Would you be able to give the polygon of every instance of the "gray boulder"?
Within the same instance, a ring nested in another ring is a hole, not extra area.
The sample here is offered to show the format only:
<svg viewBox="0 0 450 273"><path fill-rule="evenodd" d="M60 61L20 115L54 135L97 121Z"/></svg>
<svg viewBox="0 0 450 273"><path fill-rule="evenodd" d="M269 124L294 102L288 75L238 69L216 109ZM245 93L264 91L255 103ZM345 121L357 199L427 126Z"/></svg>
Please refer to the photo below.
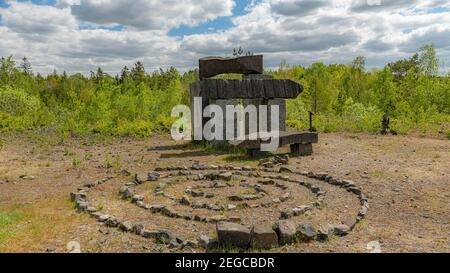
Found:
<svg viewBox="0 0 450 273"><path fill-rule="evenodd" d="M251 246L256 249L269 249L278 246L278 238L277 234L272 228L272 227L265 225L256 225L253 229L251 242Z"/></svg>
<svg viewBox="0 0 450 273"><path fill-rule="evenodd" d="M285 220L281 220L273 226L273 230L277 233L280 245L290 244L294 242L295 242L297 229L296 228L295 224L289 221Z"/></svg>
<svg viewBox="0 0 450 273"><path fill-rule="evenodd" d="M199 245L208 250L211 249L217 248L219 245L219 244L218 240L217 240L205 235L201 235L198 241Z"/></svg>
<svg viewBox="0 0 450 273"><path fill-rule="evenodd" d="M238 224L227 222L220 222L216 224L216 229L220 245L224 246L233 247L237 247L245 249L249 247L251 239L251 230L244 226Z"/></svg>
<svg viewBox="0 0 450 273"><path fill-rule="evenodd" d="M297 231L298 234L301 239L305 241L310 241L315 239L317 235L317 233L314 227L309 224L302 224L298 226Z"/></svg>

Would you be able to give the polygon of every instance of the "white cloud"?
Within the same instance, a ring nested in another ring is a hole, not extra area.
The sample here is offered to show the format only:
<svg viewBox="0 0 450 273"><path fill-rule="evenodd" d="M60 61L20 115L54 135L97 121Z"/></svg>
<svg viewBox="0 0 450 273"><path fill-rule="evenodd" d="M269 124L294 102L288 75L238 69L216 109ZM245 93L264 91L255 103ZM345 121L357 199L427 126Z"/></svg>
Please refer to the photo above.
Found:
<svg viewBox="0 0 450 273"><path fill-rule="evenodd" d="M322 1L300 0L263 0L249 5L247 14L232 18L232 27L224 30L173 38L167 34L172 29L182 25L193 26L223 16L230 16L235 3L230 0L196 0L174 1L138 0L134 1L114 0L59 0L55 7L15 1L9 1L10 7L0 9L3 27L0 24L0 56L13 54L16 58L29 57L36 71L48 73L55 69L86 73L101 65L107 72L116 73L125 65L129 65L138 60L143 60L149 70L173 65L183 70L196 67L198 58L208 55L229 55L234 47L241 46L256 53L264 53L267 67L275 67L281 60L306 65L316 61L331 63L348 63L357 55L367 56L369 66L381 66L396 59L409 56L426 43L434 43L440 52L440 56L447 64L450 58L450 12L444 8L432 13L427 12L430 8L450 7L450 1L437 0L409 1L381 0L381 6L368 7L358 0L338 0ZM98 29L95 26L112 26L123 25L124 30ZM94 29L83 29L90 25Z"/></svg>
<svg viewBox="0 0 450 273"><path fill-rule="evenodd" d="M70 13L70 9L59 9L51 6L39 5L34 5L29 2L17 2L10 2L10 8L0 9L3 23L12 31L19 33L34 35L51 35L63 31L67 28L73 28L76 26L76 22Z"/></svg>
<svg viewBox="0 0 450 273"><path fill-rule="evenodd" d="M103 25L123 25L141 29L162 30L166 30L183 25L193 26L221 16L231 16L234 5L234 1L228 0L187 0L183 1L175 0L167 0L163 1L151 0L88 0L68 1L67 0L60 3L71 7L72 13L78 20Z"/></svg>

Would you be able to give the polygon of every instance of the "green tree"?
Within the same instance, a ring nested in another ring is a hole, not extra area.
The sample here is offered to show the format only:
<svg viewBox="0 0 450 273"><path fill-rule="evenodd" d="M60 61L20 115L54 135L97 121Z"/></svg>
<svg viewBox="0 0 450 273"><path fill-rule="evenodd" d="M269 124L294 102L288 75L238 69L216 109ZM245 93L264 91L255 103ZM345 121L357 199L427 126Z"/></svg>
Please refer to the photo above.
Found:
<svg viewBox="0 0 450 273"><path fill-rule="evenodd" d="M382 70L377 72L376 77L375 83L373 88L376 95L377 100L376 102L379 109L389 116L394 112L396 100L395 95L395 87L392 73L389 66L387 66Z"/></svg>
<svg viewBox="0 0 450 273"><path fill-rule="evenodd" d="M406 77L409 72L415 73L414 72L419 70L419 54L415 53L411 58L407 59L402 59L395 62L389 63L388 65L392 72L397 82L398 82L405 77Z"/></svg>
<svg viewBox="0 0 450 273"><path fill-rule="evenodd" d="M31 63L29 61L25 56L22 60L22 64L21 62L20 67L23 73L29 75L33 74L32 73Z"/></svg>
<svg viewBox="0 0 450 273"><path fill-rule="evenodd" d="M435 47L433 44L429 44L421 47L419 55L419 63L420 71L425 75L431 77L437 76L439 72L439 60L437 57Z"/></svg>
<svg viewBox="0 0 450 273"><path fill-rule="evenodd" d="M146 75L145 68L143 62L139 61L135 63L135 64L131 71L131 76L136 83L140 83L145 81Z"/></svg>

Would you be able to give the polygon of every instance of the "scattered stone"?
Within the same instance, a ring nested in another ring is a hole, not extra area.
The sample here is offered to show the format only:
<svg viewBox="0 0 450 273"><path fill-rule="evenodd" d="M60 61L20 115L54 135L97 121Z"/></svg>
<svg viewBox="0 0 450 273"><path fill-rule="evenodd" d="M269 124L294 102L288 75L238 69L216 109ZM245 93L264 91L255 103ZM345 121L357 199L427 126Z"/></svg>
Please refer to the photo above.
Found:
<svg viewBox="0 0 450 273"><path fill-rule="evenodd" d="M72 202L74 202L78 200L86 200L87 196L86 193L78 192L75 192L71 193L71 198Z"/></svg>
<svg viewBox="0 0 450 273"><path fill-rule="evenodd" d="M290 168L285 166L281 166L279 172L282 173L291 173L295 172Z"/></svg>
<svg viewBox="0 0 450 273"><path fill-rule="evenodd" d="M199 209L205 208L207 204L203 202L199 201L194 201L191 206L192 208Z"/></svg>
<svg viewBox="0 0 450 273"><path fill-rule="evenodd" d="M98 220L100 222L105 222L111 217L108 215L101 215Z"/></svg>
<svg viewBox="0 0 450 273"><path fill-rule="evenodd" d="M226 188L227 186L227 185L223 183L219 182L214 182L211 186L211 188L217 188L215 189Z"/></svg>
<svg viewBox="0 0 450 273"><path fill-rule="evenodd" d="M244 200L241 196L235 195L231 196L230 197L229 195L228 200L235 202L239 202Z"/></svg>
<svg viewBox="0 0 450 273"><path fill-rule="evenodd" d="M309 224L302 224L297 228L297 232L300 238L305 241L309 241L314 240L317 235L317 233L315 229Z"/></svg>
<svg viewBox="0 0 450 273"><path fill-rule="evenodd" d="M84 201L78 200L76 202L76 208L81 211L86 211L89 206L89 203Z"/></svg>
<svg viewBox="0 0 450 273"><path fill-rule="evenodd" d="M138 184L142 184L148 181L148 174L142 173L138 173L137 175L136 173L133 179L133 183L134 182Z"/></svg>
<svg viewBox="0 0 450 273"><path fill-rule="evenodd" d="M98 220L99 220L102 215L100 212L93 212L95 213L91 213L91 216Z"/></svg>
<svg viewBox="0 0 450 273"><path fill-rule="evenodd" d="M177 239L171 239L169 243L169 248L176 248L180 247L180 244Z"/></svg>
<svg viewBox="0 0 450 273"><path fill-rule="evenodd" d="M271 201L276 204L280 204L281 202L282 201L278 198L275 198Z"/></svg>
<svg viewBox="0 0 450 273"><path fill-rule="evenodd" d="M137 201L135 204L139 207L141 208L145 208L146 204L142 201Z"/></svg>
<svg viewBox="0 0 450 273"><path fill-rule="evenodd" d="M131 176L131 174L127 169L123 169L119 172L124 176Z"/></svg>
<svg viewBox="0 0 450 273"><path fill-rule="evenodd" d="M158 213L162 211L163 208L164 210L165 206L161 205L149 205L151 206L147 206L147 209L151 211L153 213Z"/></svg>
<svg viewBox="0 0 450 273"><path fill-rule="evenodd" d="M313 187L315 186L311 187L311 192L315 194L317 194L322 190L318 187Z"/></svg>
<svg viewBox="0 0 450 273"><path fill-rule="evenodd" d="M214 215L216 216L211 217L211 221L214 223L226 221L226 216L222 215Z"/></svg>
<svg viewBox="0 0 450 273"><path fill-rule="evenodd" d="M357 195L359 195L363 192L362 191L360 188L353 186L352 187L348 187L347 189L348 191L353 193Z"/></svg>
<svg viewBox="0 0 450 273"><path fill-rule="evenodd" d="M230 172L225 172L227 173L223 173L219 175L219 179L226 181L231 181L233 174Z"/></svg>
<svg viewBox="0 0 450 273"><path fill-rule="evenodd" d="M216 226L217 234L220 245L225 246L237 247L245 249L249 248L251 237L251 230L244 226L237 224L229 222L219 222Z"/></svg>
<svg viewBox="0 0 450 273"><path fill-rule="evenodd" d="M87 212L90 214L96 213L98 210L97 208L93 207L89 207L86 209L86 213Z"/></svg>
<svg viewBox="0 0 450 273"><path fill-rule="evenodd" d="M281 219L285 219L286 220L291 218L294 217L294 213L293 209L288 208L281 211Z"/></svg>
<svg viewBox="0 0 450 273"><path fill-rule="evenodd" d="M191 201L189 200L188 196L184 195L186 196L183 196L180 202L181 205L189 206L191 205Z"/></svg>
<svg viewBox="0 0 450 273"><path fill-rule="evenodd" d="M186 220L190 221L194 219L194 217L192 213L184 213L183 215L182 213L180 218L182 218Z"/></svg>
<svg viewBox="0 0 450 273"><path fill-rule="evenodd" d="M169 217L174 217L178 214L177 213L173 208L169 207L165 207L161 209L161 214L162 214Z"/></svg>
<svg viewBox="0 0 450 273"><path fill-rule="evenodd" d="M141 201L145 200L144 199L144 197L140 195L134 195L132 198L132 202L135 203Z"/></svg>
<svg viewBox="0 0 450 273"><path fill-rule="evenodd" d="M293 209L294 215L295 216L299 216L305 214L306 212L311 210L311 207L309 206L300 206L298 207Z"/></svg>
<svg viewBox="0 0 450 273"><path fill-rule="evenodd" d="M194 170L201 170L205 169L205 166L201 164L200 163L199 161L195 161L192 165L191 169L192 168Z"/></svg>
<svg viewBox="0 0 450 273"><path fill-rule="evenodd" d="M257 182L263 185L273 185L275 184L274 180L270 179L264 179L260 180Z"/></svg>
<svg viewBox="0 0 450 273"><path fill-rule="evenodd" d="M284 194L280 197L281 202L286 202L291 196L291 194L292 193L288 192Z"/></svg>
<svg viewBox="0 0 450 273"><path fill-rule="evenodd" d="M253 229L252 234L251 245L253 248L260 249L269 249L278 246L278 238L277 234L272 228L272 227L264 225L256 225Z"/></svg>
<svg viewBox="0 0 450 273"><path fill-rule="evenodd" d="M206 194L204 192L200 191L196 191L192 190L191 193L192 196L195 197L202 197Z"/></svg>
<svg viewBox="0 0 450 273"><path fill-rule="evenodd" d="M230 204L227 205L227 210L235 210L237 208L236 205Z"/></svg>
<svg viewBox="0 0 450 273"><path fill-rule="evenodd" d="M232 223L236 223L239 224L243 221L242 220L241 218L236 216L231 216L233 217L229 217L228 221Z"/></svg>
<svg viewBox="0 0 450 273"><path fill-rule="evenodd" d="M91 189L95 187L96 185L97 187L97 183L87 183L82 187L89 189Z"/></svg>
<svg viewBox="0 0 450 273"><path fill-rule="evenodd" d="M358 216L361 216L359 217L364 218L366 215L368 211L368 208L366 206L362 206L359 212Z"/></svg>
<svg viewBox="0 0 450 273"><path fill-rule="evenodd" d="M105 222L106 226L111 227L117 227L119 225L119 221L114 217L110 216Z"/></svg>
<svg viewBox="0 0 450 273"><path fill-rule="evenodd" d="M354 187L355 185L355 183L351 180L342 180L340 184L345 187Z"/></svg>
<svg viewBox="0 0 450 273"><path fill-rule="evenodd" d="M198 247L198 243L197 241L187 240L182 243L182 248L196 248Z"/></svg>
<svg viewBox="0 0 450 273"><path fill-rule="evenodd" d="M212 193L205 193L204 197L208 199L214 198L216 196Z"/></svg>
<svg viewBox="0 0 450 273"><path fill-rule="evenodd" d="M192 173L188 171L184 170L178 172L178 176L190 176Z"/></svg>
<svg viewBox="0 0 450 273"><path fill-rule="evenodd" d="M142 235L144 230L144 226L141 224L137 224L133 226L132 232L133 232L138 235Z"/></svg>
<svg viewBox="0 0 450 273"><path fill-rule="evenodd" d="M134 227L133 224L132 224L129 222L122 222L124 223L120 223L119 227L122 231L126 232L130 232L132 231Z"/></svg>
<svg viewBox="0 0 450 273"><path fill-rule="evenodd" d="M219 244L218 240L217 240L205 235L201 235L198 241L199 245L208 250L218 248Z"/></svg>
<svg viewBox="0 0 450 273"><path fill-rule="evenodd" d="M36 178L35 176L27 175L23 175L19 176L20 179L25 180L35 180Z"/></svg>
<svg viewBox="0 0 450 273"><path fill-rule="evenodd" d="M316 179L323 180L323 181L327 178L328 174L329 173L323 172L319 172L321 173L316 173L315 176Z"/></svg>
<svg viewBox="0 0 450 273"><path fill-rule="evenodd" d="M134 191L130 188L125 186L121 188L120 193L120 194L124 200L131 198L134 194Z"/></svg>
<svg viewBox="0 0 450 273"><path fill-rule="evenodd" d="M148 176L148 181L149 181L153 182L158 181L159 177L160 179L160 174L157 172L149 172L147 178Z"/></svg>
<svg viewBox="0 0 450 273"><path fill-rule="evenodd" d="M329 225L325 226L320 226L318 230L317 235L318 240L322 241L326 241L330 239L334 232L334 227L333 227Z"/></svg>
<svg viewBox="0 0 450 273"><path fill-rule="evenodd" d="M281 156L277 156L273 158L275 159L271 160L276 164L288 165L289 163L289 157L288 155L285 155Z"/></svg>
<svg viewBox="0 0 450 273"><path fill-rule="evenodd" d="M274 163L270 162L265 162L267 163L263 163L261 166L268 169L274 168L275 164L274 166Z"/></svg>
<svg viewBox="0 0 450 273"><path fill-rule="evenodd" d="M158 233L158 231L151 231L143 229L141 232L141 235L145 238L156 238L156 236Z"/></svg>
<svg viewBox="0 0 450 273"><path fill-rule="evenodd" d="M295 241L296 231L297 233L294 223L291 222L286 220L281 220L273 226L273 230L277 233L280 245L284 245L293 243Z"/></svg>
<svg viewBox="0 0 450 273"><path fill-rule="evenodd" d="M340 225L334 226L334 234L338 236L343 236L347 235L350 231L350 227L346 225L342 224Z"/></svg>
<svg viewBox="0 0 450 273"><path fill-rule="evenodd" d="M259 199L262 197L259 195L244 195L241 197L243 200L250 201Z"/></svg>

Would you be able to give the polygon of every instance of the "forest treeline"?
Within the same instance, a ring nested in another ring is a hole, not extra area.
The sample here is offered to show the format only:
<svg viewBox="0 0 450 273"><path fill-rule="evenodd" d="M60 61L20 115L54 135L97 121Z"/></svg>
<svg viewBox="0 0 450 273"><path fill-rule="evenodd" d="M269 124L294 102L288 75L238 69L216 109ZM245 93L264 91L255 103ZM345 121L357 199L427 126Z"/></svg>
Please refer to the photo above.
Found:
<svg viewBox="0 0 450 273"><path fill-rule="evenodd" d="M173 121L170 116L173 105L189 103L188 92L189 84L198 80L198 70L192 70L182 74L173 67L147 73L142 62L137 62L132 68L124 67L118 75L113 76L103 72L101 68L87 76L80 74L55 73L45 76L33 72L32 65L25 57L20 63L16 63L12 57L2 57L0 61L0 131L47 130L55 131L65 136L86 136L92 134L112 136L131 136L146 137L155 132L168 131ZM366 70L365 57L358 57L349 64L326 64L318 62L306 67L281 62L278 70L265 72L277 78L291 79L303 84L306 90L299 98L288 102L288 126L303 129L309 128L309 111L315 112L314 125L320 132L332 132L341 131L375 133L381 131L381 119L385 114L391 118L391 127L399 133L404 134L415 132L424 135L442 135L450 138L450 75L439 74L439 62L433 45L424 45L418 53L407 59L402 59L386 65L383 69Z"/></svg>

